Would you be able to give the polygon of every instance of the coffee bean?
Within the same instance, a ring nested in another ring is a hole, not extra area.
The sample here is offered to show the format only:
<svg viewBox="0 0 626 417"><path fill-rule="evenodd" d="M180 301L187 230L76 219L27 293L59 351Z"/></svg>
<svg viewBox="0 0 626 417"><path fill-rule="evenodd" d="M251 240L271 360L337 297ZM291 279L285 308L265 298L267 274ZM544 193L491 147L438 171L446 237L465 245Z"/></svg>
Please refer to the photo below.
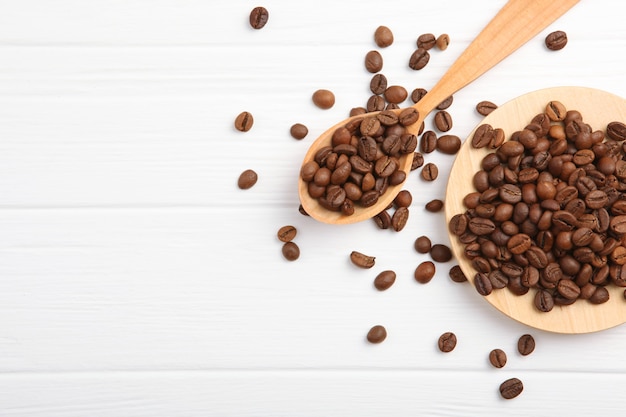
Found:
<svg viewBox="0 0 626 417"><path fill-rule="evenodd" d="M238 187L243 190L247 190L255 185L258 179L257 173L254 170L248 169L241 173L238 179Z"/></svg>
<svg viewBox="0 0 626 417"><path fill-rule="evenodd" d="M269 17L269 13L267 9L263 7L255 7L250 13L249 18L249 22L252 28L257 29L261 29L265 26L268 21Z"/></svg>
<svg viewBox="0 0 626 417"><path fill-rule="evenodd" d="M523 385L522 381L517 378L511 378L501 383L499 389L501 396L505 399L512 399L520 395L523 390Z"/></svg>
<svg viewBox="0 0 626 417"><path fill-rule="evenodd" d="M358 267L366 269L372 268L375 264L375 257L366 255L360 252L356 251L352 251L350 255L350 259L352 263Z"/></svg>
<svg viewBox="0 0 626 417"><path fill-rule="evenodd" d="M244 111L237 116L234 123L235 128L239 131L243 132L247 132L252 128L254 121L252 114L248 112Z"/></svg>
<svg viewBox="0 0 626 417"><path fill-rule="evenodd" d="M419 152L414 152L411 168L411 172L423 166L424 164L424 159L423 155Z"/></svg>
<svg viewBox="0 0 626 417"><path fill-rule="evenodd" d="M545 44L548 49L554 51L562 49L566 46L568 40L565 32L561 31L555 31L548 34L545 39Z"/></svg>
<svg viewBox="0 0 626 417"><path fill-rule="evenodd" d="M530 354L534 351L535 347L535 340L532 335L528 334L523 334L518 340L518 350L521 355L526 356Z"/></svg>
<svg viewBox="0 0 626 417"><path fill-rule="evenodd" d="M417 39L417 46L418 48L422 48L426 50L430 49L436 45L436 40L435 36L431 33L427 33L420 35Z"/></svg>
<svg viewBox="0 0 626 417"><path fill-rule="evenodd" d="M451 280L457 283L467 282L467 278L461 269L459 265L455 265L450 268L449 272L449 276Z"/></svg>
<svg viewBox="0 0 626 417"><path fill-rule="evenodd" d="M452 253L449 247L443 244L435 244L431 246L430 255L434 261L440 263L444 263L450 261L452 258Z"/></svg>
<svg viewBox="0 0 626 417"><path fill-rule="evenodd" d="M453 124L452 119L450 115L446 110L440 110L435 113L434 118L434 122L437 129L441 132L446 132L451 129Z"/></svg>
<svg viewBox="0 0 626 417"><path fill-rule="evenodd" d="M425 208L427 211L435 213L440 211L443 209L443 205L444 205L443 201L439 199L434 199L425 204Z"/></svg>
<svg viewBox="0 0 626 417"><path fill-rule="evenodd" d="M382 74L375 74L372 78L370 82L370 89L373 94L380 95L384 93L387 88L387 86L388 82L386 77Z"/></svg>
<svg viewBox="0 0 626 417"><path fill-rule="evenodd" d="M376 289L380 291L384 291L388 289L395 283L396 277L396 273L391 270L385 270L377 275L374 281L374 285Z"/></svg>
<svg viewBox="0 0 626 417"><path fill-rule="evenodd" d="M606 128L606 133L609 138L616 141L622 141L626 140L626 125L622 122L615 121L609 123Z"/></svg>
<svg viewBox="0 0 626 417"><path fill-rule="evenodd" d="M417 48L413 53L410 58L409 63L409 67L414 70L420 70L424 68L428 63L430 58L430 54L426 49L422 48Z"/></svg>
<svg viewBox="0 0 626 417"><path fill-rule="evenodd" d="M308 128L304 125L300 123L295 123L297 124L292 125L290 129L290 133L292 137L298 140L300 140L306 137L308 133Z"/></svg>
<svg viewBox="0 0 626 417"><path fill-rule="evenodd" d="M422 168L421 175L421 176L424 180L429 181L435 181L438 176L438 167L433 163L428 163Z"/></svg>
<svg viewBox="0 0 626 417"><path fill-rule="evenodd" d="M373 220L378 227L380 229L385 230L391 227L391 215L385 210L382 211L375 216L374 215Z"/></svg>
<svg viewBox="0 0 626 417"><path fill-rule="evenodd" d="M486 296L492 293L493 289L492 283L488 276L484 273L479 272L475 275L474 280L474 284L475 288L480 295Z"/></svg>
<svg viewBox="0 0 626 417"><path fill-rule="evenodd" d="M397 232L403 230L408 220L409 215L409 211L407 207L400 207L395 210L391 220L391 225L393 229Z"/></svg>
<svg viewBox="0 0 626 417"><path fill-rule="evenodd" d="M282 242L288 242L292 241L295 237L297 233L297 230L294 226L288 225L282 227L278 230L277 235L278 239Z"/></svg>
<svg viewBox="0 0 626 417"><path fill-rule="evenodd" d="M384 48L389 46L393 43L394 39L393 33L388 27L384 26L379 26L375 31L374 36L374 40L377 46Z"/></svg>
<svg viewBox="0 0 626 417"><path fill-rule="evenodd" d="M282 253L285 258L289 261L294 261L298 259L300 255L300 250L297 244L292 241L291 241L284 243L284 244L282 248Z"/></svg>
<svg viewBox="0 0 626 417"><path fill-rule="evenodd" d="M485 100L478 103L475 108L478 113L483 116L486 116L496 109L497 109L498 106L492 102L488 101Z"/></svg>
<svg viewBox="0 0 626 417"><path fill-rule="evenodd" d="M397 207L408 207L411 205L412 201L412 196L409 190L401 190L398 194L394 200L394 205Z"/></svg>
<svg viewBox="0 0 626 417"><path fill-rule="evenodd" d="M449 45L450 41L449 35L447 34L442 34L437 37L436 41L436 45L438 49L442 51L446 50Z"/></svg>
<svg viewBox="0 0 626 417"><path fill-rule="evenodd" d="M390 103L394 103L397 104L401 103L406 99L408 95L407 91L403 86L394 85L389 87L385 90L384 95L385 99Z"/></svg>
<svg viewBox="0 0 626 417"><path fill-rule="evenodd" d="M496 368L503 368L506 364L507 360L507 356L505 352L503 350L499 349L493 349L489 354L489 363Z"/></svg>
<svg viewBox="0 0 626 417"><path fill-rule="evenodd" d="M448 353L455 349L457 343L457 339L456 335L452 332L445 332L439 337L438 342L438 347L441 352Z"/></svg>
<svg viewBox="0 0 626 417"><path fill-rule="evenodd" d="M417 282L424 284L430 282L434 276L436 271L435 264L430 261L424 261L418 265L414 273L414 277Z"/></svg>
<svg viewBox="0 0 626 417"><path fill-rule="evenodd" d="M329 109L333 107L335 103L335 98L334 93L328 90L324 89L319 89L314 92L312 96L313 103L318 107L322 109Z"/></svg>
<svg viewBox="0 0 626 417"><path fill-rule="evenodd" d="M415 103L419 102L427 93L427 90L426 90L422 88L417 88L412 91L411 96L411 100Z"/></svg>
<svg viewBox="0 0 626 417"><path fill-rule="evenodd" d="M365 59L365 67L368 72L372 73L376 73L382 70L383 64L383 60L382 56L379 52L375 50L371 50L366 54Z"/></svg>
<svg viewBox="0 0 626 417"><path fill-rule="evenodd" d="M461 146L461 140L458 136L454 135L447 134L439 137L436 141L436 146L439 151L445 154L451 155L456 154L459 150Z"/></svg>
<svg viewBox="0 0 626 417"><path fill-rule="evenodd" d="M387 332L384 326L380 325L374 325L368 332L366 337L367 337L368 342L372 343L373 344L377 344L383 342L386 338L387 336Z"/></svg>

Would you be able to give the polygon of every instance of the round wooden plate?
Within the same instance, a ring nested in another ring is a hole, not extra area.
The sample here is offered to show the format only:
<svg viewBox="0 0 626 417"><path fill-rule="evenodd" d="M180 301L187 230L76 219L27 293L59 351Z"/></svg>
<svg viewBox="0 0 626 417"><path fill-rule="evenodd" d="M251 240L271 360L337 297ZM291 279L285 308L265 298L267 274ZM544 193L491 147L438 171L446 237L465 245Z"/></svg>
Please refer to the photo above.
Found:
<svg viewBox="0 0 626 417"><path fill-rule="evenodd" d="M516 296L506 288L494 291L484 298L496 308L508 316L520 322L535 328L553 332L573 334L594 332L610 328L626 322L626 301L624 295L625 289L609 284L610 300L602 305L595 305L585 300L579 300L570 306L555 306L552 311L546 313L536 310L533 301L535 291L530 291L524 296ZM554 100L562 102L567 108L580 111L585 122L591 125L594 130L600 129L605 130L607 124L612 121L626 121L626 100L615 95L595 89L580 87L556 87L536 91L519 97L501 106L486 117L480 124L486 123L504 129L507 137L515 131L523 129L535 115L543 112L548 102ZM472 180L474 173L479 170L481 161L485 155L493 150L488 148L476 149L471 146L472 131L457 155L451 170L446 192L445 203L446 223L454 214L465 212L465 208L462 202L464 196L473 190ZM473 284L473 279L476 272L462 252L464 247L455 236L450 235L451 248L468 280Z"/></svg>

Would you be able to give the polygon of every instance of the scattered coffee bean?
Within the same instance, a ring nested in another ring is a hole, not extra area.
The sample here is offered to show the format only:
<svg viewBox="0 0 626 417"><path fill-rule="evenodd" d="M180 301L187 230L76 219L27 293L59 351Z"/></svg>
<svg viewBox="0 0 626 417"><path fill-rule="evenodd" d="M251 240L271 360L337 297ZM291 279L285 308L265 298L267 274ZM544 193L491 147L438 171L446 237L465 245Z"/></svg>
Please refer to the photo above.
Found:
<svg viewBox="0 0 626 417"><path fill-rule="evenodd" d="M394 205L397 207L408 207L411 205L412 201L412 196L409 190L401 190L398 194L394 200Z"/></svg>
<svg viewBox="0 0 626 417"><path fill-rule="evenodd" d="M254 121L252 114L248 112L244 111L237 116L234 123L235 128L239 131L243 132L247 132L252 128Z"/></svg>
<svg viewBox="0 0 626 417"><path fill-rule="evenodd" d="M280 228L277 233L277 236L279 240L286 243L292 241L295 237L297 233L297 229L293 226L289 225L287 225Z"/></svg>
<svg viewBox="0 0 626 417"><path fill-rule="evenodd" d="M489 363L496 368L503 368L506 364L507 360L507 356L505 352L503 350L499 349L494 349L490 352L489 357Z"/></svg>
<svg viewBox="0 0 626 417"><path fill-rule="evenodd" d="M374 39L377 46L384 48L389 46L393 43L394 39L393 33L388 27L384 26L379 26L375 31L374 35Z"/></svg>
<svg viewBox="0 0 626 417"><path fill-rule="evenodd" d="M466 282L467 278L461 269L459 265L455 265L450 268L449 272L449 276L453 282L459 283Z"/></svg>
<svg viewBox="0 0 626 417"><path fill-rule="evenodd" d="M489 101L480 101L476 106L476 110L479 114L483 116L487 116L488 115L498 107L497 105Z"/></svg>
<svg viewBox="0 0 626 417"><path fill-rule="evenodd" d="M417 48L413 53L410 58L409 63L409 67L414 70L420 70L424 68L428 63L430 58L430 54L426 49L422 48Z"/></svg>
<svg viewBox="0 0 626 417"><path fill-rule="evenodd" d="M452 258L452 254L451 249L447 246L443 244L435 244L431 246L430 255L434 261L440 263L444 263L450 261Z"/></svg>
<svg viewBox="0 0 626 417"><path fill-rule="evenodd" d="M434 199L425 204L425 208L427 211L435 213L441 211L443 207L444 204L442 200L438 199Z"/></svg>
<svg viewBox="0 0 626 417"><path fill-rule="evenodd" d="M298 246L295 242L291 241L284 243L283 247L282 248L282 253L285 258L289 261L294 261L298 259L300 255L300 250Z"/></svg>
<svg viewBox="0 0 626 417"><path fill-rule="evenodd" d="M386 339L387 335L387 332L384 326L380 325L375 325L377 326L373 326L368 332L367 335L367 339L370 343L377 344L382 342Z"/></svg>
<svg viewBox="0 0 626 417"><path fill-rule="evenodd" d="M435 46L436 42L436 40L435 36L431 33L426 33L421 35L420 35L417 40L417 46L418 48L422 48L426 50L428 50Z"/></svg>
<svg viewBox="0 0 626 417"><path fill-rule="evenodd" d="M375 264L375 257L366 255L362 253L356 251L352 251L350 255L350 259L353 264L361 268L367 269L372 268Z"/></svg>
<svg viewBox="0 0 626 417"><path fill-rule="evenodd" d="M452 119L450 115L446 110L440 110L435 113L434 118L434 122L437 129L441 132L447 132L452 128L453 124Z"/></svg>
<svg viewBox="0 0 626 417"><path fill-rule="evenodd" d="M532 335L528 334L523 334L518 340L518 350L521 355L526 356L530 354L534 351L535 347L535 340Z"/></svg>
<svg viewBox="0 0 626 417"><path fill-rule="evenodd" d="M398 207L395 211L391 219L391 225L393 229L397 232L403 230L408 220L409 215L409 211L407 207Z"/></svg>
<svg viewBox="0 0 626 417"><path fill-rule="evenodd" d="M447 49L449 45L450 41L449 35L447 34L442 34L437 37L436 41L436 45L439 50L443 51Z"/></svg>
<svg viewBox="0 0 626 417"><path fill-rule="evenodd" d="M426 236L420 236L415 240L414 245L415 250L419 253L425 254L430 252L431 248L431 240Z"/></svg>
<svg viewBox="0 0 626 417"><path fill-rule="evenodd" d="M433 163L428 163L423 166L421 173L421 176L424 180L429 181L433 181L437 179L438 175L438 167Z"/></svg>
<svg viewBox="0 0 626 417"><path fill-rule="evenodd" d="M290 129L290 133L292 137L298 140L300 140L306 137L308 133L308 128L304 125L300 123L295 123L297 124L292 125Z"/></svg>
<svg viewBox="0 0 626 417"><path fill-rule="evenodd" d="M445 353L450 352L456 348L457 340L456 335L452 332L445 332L439 337L438 342L438 346L439 350Z"/></svg>
<svg viewBox="0 0 626 417"><path fill-rule="evenodd" d="M425 284L431 281L435 274L436 268L433 262L429 261L424 261L418 265L414 273L414 277L416 281L422 284Z"/></svg>
<svg viewBox="0 0 626 417"><path fill-rule="evenodd" d="M370 82L370 89L373 94L378 95L382 95L385 91L387 89L388 83L387 79L384 75L379 73L380 74L375 74L372 78Z"/></svg>
<svg viewBox="0 0 626 417"><path fill-rule="evenodd" d="M378 227L379 228L384 230L391 227L391 216L388 211L384 210L372 218Z"/></svg>
<svg viewBox="0 0 626 417"><path fill-rule="evenodd" d="M366 54L365 59L365 67L368 72L372 73L376 73L382 70L383 64L383 60L382 56L379 52L375 50L371 50Z"/></svg>
<svg viewBox="0 0 626 417"><path fill-rule="evenodd" d="M520 395L523 390L523 385L522 381L517 378L510 378L502 383L499 388L501 396L505 399L511 399L516 397Z"/></svg>
<svg viewBox="0 0 626 417"><path fill-rule="evenodd" d="M254 170L248 169L241 173L238 179L238 187L243 190L247 190L255 185L258 179L257 173Z"/></svg>
<svg viewBox="0 0 626 417"><path fill-rule="evenodd" d="M435 132L431 130L427 130L422 134L420 144L420 149L422 153L430 153L437 149L438 141L437 136Z"/></svg>
<svg viewBox="0 0 626 417"><path fill-rule="evenodd" d="M427 90L426 90L422 88L417 88L413 90L411 94L411 100L415 103L419 102L427 93Z"/></svg>
<svg viewBox="0 0 626 417"><path fill-rule="evenodd" d="M335 98L334 93L328 90L324 89L319 89L314 92L312 96L313 103L318 107L322 109L329 109L333 107L335 103Z"/></svg>
<svg viewBox="0 0 626 417"><path fill-rule="evenodd" d="M554 51L562 49L566 46L568 40L565 32L561 31L554 31L547 35L545 39L545 44L548 49Z"/></svg>
<svg viewBox="0 0 626 417"><path fill-rule="evenodd" d="M460 149L462 143L460 138L455 135L448 134L438 137L436 143L436 147L441 153L452 155L457 153Z"/></svg>
<svg viewBox="0 0 626 417"><path fill-rule="evenodd" d="M391 287L395 283L396 277L396 273L391 270L385 270L377 275L374 281L374 285L376 289L380 291L384 291Z"/></svg>
<svg viewBox="0 0 626 417"><path fill-rule="evenodd" d="M390 103L398 104L403 102L407 98L408 94L405 88L401 86L396 85L390 86L385 90L384 95L385 99Z"/></svg>
<svg viewBox="0 0 626 417"><path fill-rule="evenodd" d="M249 22L252 28L256 29L260 29L264 27L268 21L269 17L269 14L267 9L263 7L255 7L250 13L249 18Z"/></svg>

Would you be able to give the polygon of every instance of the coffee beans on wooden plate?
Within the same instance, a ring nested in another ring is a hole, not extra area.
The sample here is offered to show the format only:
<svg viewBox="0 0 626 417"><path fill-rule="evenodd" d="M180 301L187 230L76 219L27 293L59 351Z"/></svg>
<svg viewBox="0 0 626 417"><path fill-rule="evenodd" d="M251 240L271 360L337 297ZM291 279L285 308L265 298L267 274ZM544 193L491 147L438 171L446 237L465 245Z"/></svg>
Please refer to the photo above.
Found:
<svg viewBox="0 0 626 417"><path fill-rule="evenodd" d="M584 122L582 113L568 109L559 101L552 101L524 127L510 135L510 139L501 143L494 128L485 124L478 127L470 141L473 147L488 147L494 149L482 159L481 168L473 177L474 189L463 199L466 211L450 218L449 229L465 246L464 254L476 271L474 283L478 292L485 296L500 288L507 288L518 296L534 290L534 304L538 311L549 312L556 305L567 306L583 298L596 305L608 301L609 293L605 287L609 284L626 287L626 198L626 154L624 147L626 124L620 121L611 122L603 131Z"/></svg>

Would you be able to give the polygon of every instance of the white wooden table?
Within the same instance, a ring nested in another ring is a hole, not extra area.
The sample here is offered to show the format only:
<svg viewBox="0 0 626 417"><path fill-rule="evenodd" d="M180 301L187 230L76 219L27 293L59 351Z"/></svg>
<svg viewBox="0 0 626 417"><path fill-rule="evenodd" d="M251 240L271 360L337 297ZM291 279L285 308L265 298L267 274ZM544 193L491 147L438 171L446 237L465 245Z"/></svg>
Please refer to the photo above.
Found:
<svg viewBox="0 0 626 417"><path fill-rule="evenodd" d="M410 177L407 186L414 198L409 224L403 232L380 231L370 222L342 227L325 226L299 214L295 180L307 145L326 127L367 101L370 76L363 68L364 53L375 48L371 35L379 24L393 29L396 42L383 51L384 73L392 84L429 88L504 2L491 0L401 1L250 1L180 0L78 1L0 0L0 415L49 417L230 416L450 416L623 415L626 378L626 326L586 335L571 336L535 331L496 312L469 285L455 284L446 275L453 263L439 265L435 280L424 286L413 281L413 269L429 256L415 253L412 241L421 234L446 244L444 215L424 212L425 202L442 197L453 157L434 153L426 158L440 166L441 175L433 184ZM503 103L529 91L557 85L584 85L626 96L626 31L623 1L584 1L481 79L456 94L451 109L455 134L464 138L481 119L473 107L481 100ZM417 73L406 66L418 34L448 32L452 42L445 52L433 51L429 66ZM292 263L283 260L275 231L287 223L297 227L301 258ZM498 385L510 376L522 379L525 391L511 402L499 398ZM338 100L327 112L313 106L309 96L319 87L333 90ZM557 29L566 31L570 42L562 51L549 52L542 43L546 34ZM251 30L247 21L250 10L259 4L268 8L271 20L263 30ZM399 276L394 286L382 294L371 286L376 273L393 268ZM373 270L357 270L347 260L352 249L377 256ZM249 167L259 172L258 185L244 192L235 186L239 173ZM368 345L364 335L373 324L384 324L390 335L381 345ZM526 332L535 335L537 349L525 358L516 353L517 338ZM453 353L441 354L435 344L444 331L456 332L459 342ZM247 134L234 131L233 120L244 109L254 114L255 126ZM497 346L508 353L509 363L497 370L486 362L489 351ZM289 137L289 127L297 121L307 125L311 133L301 142Z"/></svg>

